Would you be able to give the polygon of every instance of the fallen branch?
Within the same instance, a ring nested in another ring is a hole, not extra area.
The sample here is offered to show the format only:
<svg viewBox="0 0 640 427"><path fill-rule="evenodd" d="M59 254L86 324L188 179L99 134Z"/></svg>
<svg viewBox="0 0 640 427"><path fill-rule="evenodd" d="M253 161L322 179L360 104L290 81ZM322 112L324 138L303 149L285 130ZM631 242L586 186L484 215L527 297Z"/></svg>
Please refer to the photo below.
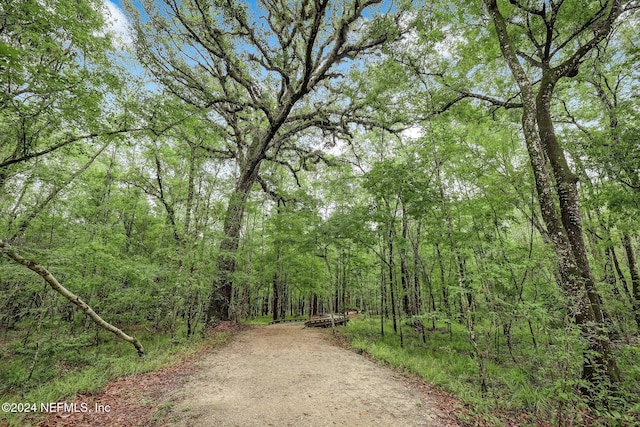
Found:
<svg viewBox="0 0 640 427"><path fill-rule="evenodd" d="M96 324L104 329L113 333L120 338L132 344L136 349L140 357L144 356L144 349L141 343L134 337L128 335L118 328L105 321L87 304L77 296L61 285L55 277L43 266L33 261L24 258L15 252L11 245L0 239L0 253L5 254L15 262L24 266L40 275L53 289L75 305L92 319Z"/></svg>

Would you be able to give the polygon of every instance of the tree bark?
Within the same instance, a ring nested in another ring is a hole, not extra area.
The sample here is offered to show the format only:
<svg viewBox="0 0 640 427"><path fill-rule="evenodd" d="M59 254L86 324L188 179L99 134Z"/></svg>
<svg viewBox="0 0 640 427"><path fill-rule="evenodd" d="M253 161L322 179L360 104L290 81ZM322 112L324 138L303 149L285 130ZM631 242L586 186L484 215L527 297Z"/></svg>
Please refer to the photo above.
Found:
<svg viewBox="0 0 640 427"><path fill-rule="evenodd" d="M214 278L206 315L206 324L210 325L216 320L223 321L230 320L230 307L232 292L232 276L235 271L237 250L239 245L241 227L247 201L252 187L256 180L260 163L258 162L255 168L247 170L240 178L231 197L226 211L223 232L224 236L220 244L217 262L217 274Z"/></svg>
<svg viewBox="0 0 640 427"><path fill-rule="evenodd" d="M637 260L636 253L630 234L626 231L623 235L623 243L627 257L630 272L632 288L632 293L633 297L632 304L635 316L635 321L640 329L640 271Z"/></svg>
<svg viewBox="0 0 640 427"><path fill-rule="evenodd" d="M315 292L312 297L312 300L310 312L310 317L317 316L318 314L318 296Z"/></svg>
<svg viewBox="0 0 640 427"><path fill-rule="evenodd" d="M415 314L419 315L422 314L422 297L420 281L420 275L419 273L421 260L419 251L421 232L421 223L418 221L415 239L412 240L413 257L414 265L414 281L415 308ZM429 304L433 304L433 311L435 311L435 300L433 296L433 292L431 280L428 280L429 288L429 295L430 299Z"/></svg>
<svg viewBox="0 0 640 427"><path fill-rule="evenodd" d="M506 20L500 12L495 0L483 0L494 23L502 53L521 91L523 108L522 117L523 132L533 171L542 215L557 256L562 288L569 301L570 313L580 327L582 337L586 341L588 349L584 354L582 378L593 384L599 383L601 373L612 382L620 381L619 372L612 351L612 343L605 324L601 301L592 276L582 233L582 225L577 187L577 178L569 168L564 152L556 138L550 112L550 100L556 83L586 52L586 44L561 66L551 69L548 62L541 64L542 78L536 93L519 60L507 30ZM551 166L556 184L556 194L561 209L558 213L547 165L547 157ZM600 26L593 37L603 37L607 34Z"/></svg>
<svg viewBox="0 0 640 427"><path fill-rule="evenodd" d="M1 253L5 254L14 261L39 274L46 282L53 289L75 305L94 321L98 326L108 331L113 333L118 337L132 344L136 349L139 356L144 356L144 349L141 343L134 337L128 335L118 328L105 321L87 304L74 294L61 285L55 277L43 266L33 261L24 258L15 252L11 246L3 240L0 240L0 245Z"/></svg>
<svg viewBox="0 0 640 427"><path fill-rule="evenodd" d="M389 229L387 237L387 242L389 254L388 263L388 271L389 285L391 300L392 319L394 332L398 333L397 320L396 298L395 287L395 273L394 250L394 246L393 241L396 235L395 230L395 222L393 219L389 225Z"/></svg>
<svg viewBox="0 0 640 427"><path fill-rule="evenodd" d="M272 319L275 323L279 318L280 310L279 311L280 303L280 287L278 275L278 272L276 271L273 276L272 285Z"/></svg>
<svg viewBox="0 0 640 427"><path fill-rule="evenodd" d="M569 166L564 151L557 140L551 115L551 96L557 80L550 71L544 70L542 81L536 97L535 111L539 137L552 169L556 185L556 192L559 202L560 216L567 242L563 245L568 245L570 252L565 255L574 259L568 261L571 265L572 273L563 281L575 283L576 292L571 294L577 297L576 307L580 312L580 324L590 349L594 351L594 361L586 355L583 373L583 378L591 382L595 381L594 376L602 367L607 377L613 382L620 381L620 375L613 353L613 346L607 324L601 298L597 289L591 269L583 234L581 212L577 185L578 179ZM586 300L579 296L582 292L580 288L586 289Z"/></svg>
<svg viewBox="0 0 640 427"><path fill-rule="evenodd" d="M408 241L408 219L404 202L402 204L402 245L399 250L400 260L401 274L402 298L403 310L405 314L410 316L416 314L414 309L415 305L413 303L414 299L411 295L413 290L413 286L411 283L411 277L409 273L407 258L407 251L405 247Z"/></svg>
<svg viewBox="0 0 640 427"><path fill-rule="evenodd" d="M187 199L185 205L185 218L184 233L187 238L192 235L191 230L191 221L195 195L195 186L196 164L196 152L197 148L195 145L191 145L191 149L188 161L189 165L187 192Z"/></svg>

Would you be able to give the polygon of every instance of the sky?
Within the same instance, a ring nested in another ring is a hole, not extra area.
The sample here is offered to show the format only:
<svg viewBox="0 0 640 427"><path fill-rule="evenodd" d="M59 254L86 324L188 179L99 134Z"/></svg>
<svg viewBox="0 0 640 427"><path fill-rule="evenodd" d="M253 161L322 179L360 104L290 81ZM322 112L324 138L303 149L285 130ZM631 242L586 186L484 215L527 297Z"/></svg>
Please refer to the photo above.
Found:
<svg viewBox="0 0 640 427"><path fill-rule="evenodd" d="M122 5L120 0L110 1L112 0L103 0L105 8L104 8L103 13L105 17L106 27L106 31L112 34L116 39L116 45L127 45L132 43L133 39L129 22L123 10Z"/></svg>
<svg viewBox="0 0 640 427"><path fill-rule="evenodd" d="M124 11L122 0L103 0L104 6L103 12L105 17L106 27L106 31L114 36L117 47L124 47L133 43L133 37L131 25ZM408 129L403 132L403 137L410 139L416 139L423 136L423 129L415 126ZM253 0L248 2L252 8L256 8L256 2ZM409 43L414 42L411 39ZM446 52L448 49L442 49Z"/></svg>
<svg viewBox="0 0 640 427"><path fill-rule="evenodd" d="M105 19L107 23L107 30L119 39L120 42L124 44L130 44L133 40L131 33L131 29L122 4L122 0L103 0L105 7ZM258 10L257 1L255 0L246 0L246 2L250 8L256 11ZM383 4L389 3L387 0Z"/></svg>

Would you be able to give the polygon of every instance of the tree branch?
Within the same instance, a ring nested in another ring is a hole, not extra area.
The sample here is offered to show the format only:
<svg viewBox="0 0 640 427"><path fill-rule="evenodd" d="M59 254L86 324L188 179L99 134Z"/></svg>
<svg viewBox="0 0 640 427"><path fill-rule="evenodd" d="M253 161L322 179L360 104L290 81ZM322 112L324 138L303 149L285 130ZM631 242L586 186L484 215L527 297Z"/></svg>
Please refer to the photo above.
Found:
<svg viewBox="0 0 640 427"><path fill-rule="evenodd" d="M24 232L31 223L58 194L76 178L89 168L90 166L95 160L111 143L107 142L78 170L72 174L69 178L58 187L53 189L45 199L39 203L27 217L22 220L18 229L9 239L9 243L14 243Z"/></svg>
<svg viewBox="0 0 640 427"><path fill-rule="evenodd" d="M58 280L43 266L33 261L26 259L21 256L4 240L0 239L0 253L7 256L17 263L26 267L41 276L50 287L63 296L70 302L75 305L88 316L99 326L104 329L115 334L119 338L132 344L136 349L139 356L144 356L144 349L141 343L134 337L128 335L118 328L103 320L92 308L73 293L60 284Z"/></svg>
<svg viewBox="0 0 640 427"><path fill-rule="evenodd" d="M125 128L117 130L100 133L94 133L70 137L65 140L43 150L33 153L29 153L19 157L12 157L4 160L0 165L0 169L4 168L11 165L45 155L75 142L102 136L110 136L130 132L134 132L146 130L145 128Z"/></svg>

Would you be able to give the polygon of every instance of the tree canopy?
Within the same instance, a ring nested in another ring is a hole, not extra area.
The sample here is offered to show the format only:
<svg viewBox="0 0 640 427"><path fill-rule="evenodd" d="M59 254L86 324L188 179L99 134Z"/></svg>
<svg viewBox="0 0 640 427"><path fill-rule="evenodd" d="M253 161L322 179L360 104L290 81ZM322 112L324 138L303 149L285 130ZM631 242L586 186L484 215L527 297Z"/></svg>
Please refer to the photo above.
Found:
<svg viewBox="0 0 640 427"><path fill-rule="evenodd" d="M449 378L465 374L465 383L429 377L479 408L563 424L580 423L591 417L604 425L631 425L638 420L640 305L638 206L640 197L638 81L638 2L627 0L423 2L304 0L206 0L125 2L128 36L117 40L107 26L107 5L100 1L22 1L0 5L0 314L1 352L0 393L30 393L57 373L46 373L46 360L89 357L84 347L105 345L97 328L116 334L142 355L147 331L174 341L199 339L201 333L223 321L279 321L358 310L362 318L345 329L354 346L419 373L429 359Z"/></svg>

